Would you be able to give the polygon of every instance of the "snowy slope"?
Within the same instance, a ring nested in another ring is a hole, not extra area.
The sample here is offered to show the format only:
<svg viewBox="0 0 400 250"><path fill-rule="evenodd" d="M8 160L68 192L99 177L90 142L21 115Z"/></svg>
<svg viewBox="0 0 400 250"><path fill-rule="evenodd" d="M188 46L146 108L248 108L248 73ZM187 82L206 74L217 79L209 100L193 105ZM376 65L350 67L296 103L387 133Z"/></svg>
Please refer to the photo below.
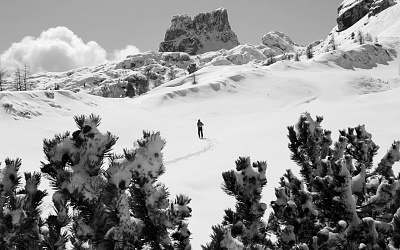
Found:
<svg viewBox="0 0 400 250"><path fill-rule="evenodd" d="M195 85L192 76L182 77L161 86L138 98L130 99L112 99L65 91L6 92L0 93L0 105L12 104L12 108L1 108L0 113L0 159L21 157L23 161L22 171L38 171L44 157L41 146L43 138L51 138L57 133L75 130L73 115L96 113L103 118L100 130L112 132L120 138L115 147L115 152L120 153L123 148L131 147L134 140L140 137L143 129L160 131L167 142L164 152L167 173L161 178L171 192L171 197L179 193L185 193L192 198L193 217L189 221L193 239L193 248L198 249L209 240L212 225L222 221L223 209L233 205L234 201L222 192L220 185L222 181L221 172L235 168L234 161L240 156L249 156L254 160L268 160L267 176L269 183L264 192L263 202L269 203L273 198L273 189L286 168L290 168L297 172L297 167L289 158L286 126L294 124L301 112L308 111L314 116L324 115L323 127L333 131L333 139L338 136L337 130L364 123L381 149L376 159L383 156L392 141L400 139L398 128L400 84L398 70L399 60L395 58L385 64L378 64L371 69L355 68L347 70L337 65L335 61L311 60L298 62L290 61L279 62L268 67L257 67L249 65L235 66L210 66L197 71ZM205 124L204 129L206 140L197 139L195 122L200 118Z"/></svg>
<svg viewBox="0 0 400 250"><path fill-rule="evenodd" d="M400 5L398 1L395 1L395 4L386 9L374 16L365 16L346 30L337 33L338 26L335 26L324 41L315 49L319 53L324 53L330 41L334 38L336 46L346 48L354 44L358 41L352 37L356 38L360 31L364 37L366 36L370 37L370 42L374 42L383 43L388 42L392 44L400 41L400 19L398 18L400 14ZM347 4L353 3L356 1L347 0L342 3Z"/></svg>

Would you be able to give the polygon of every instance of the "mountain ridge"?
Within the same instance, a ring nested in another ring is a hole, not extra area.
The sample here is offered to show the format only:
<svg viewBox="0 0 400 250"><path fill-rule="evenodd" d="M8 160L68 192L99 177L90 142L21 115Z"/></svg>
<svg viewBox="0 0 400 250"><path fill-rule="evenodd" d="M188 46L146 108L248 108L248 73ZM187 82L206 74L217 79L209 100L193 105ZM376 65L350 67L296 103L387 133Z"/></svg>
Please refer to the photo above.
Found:
<svg viewBox="0 0 400 250"><path fill-rule="evenodd" d="M85 67L63 72L42 72L32 75L30 80L33 89L40 89L47 90L59 88L76 92L82 92L107 97L124 97L128 81L135 83L142 81L149 81L149 91L176 78L188 76L187 67L191 64L196 64L198 68L223 65L241 65L248 64L257 67L268 67L271 63L289 60L293 61L297 53L301 61L308 59L305 54L306 47L298 45L282 32L272 31L265 34L258 45L246 44L240 44L230 49L222 49L194 55L184 52L160 52L150 51L130 56L122 60L105 63L91 67ZM375 15L365 15L357 22L345 30L339 32L337 24L324 40L315 41L309 45L315 57L314 60L327 61L331 60L343 68L350 69L357 67L373 67L379 64L385 64L397 56L396 48L393 44L397 43L398 38L389 37L400 33L400 21L397 17L400 12L400 8L396 1ZM183 26L187 25L191 27L195 24L199 26L199 30L215 29L225 31L231 28L227 19L227 9L221 8L209 13L201 13L194 18L195 22L186 15L177 15L172 19L181 22ZM373 38L365 46L357 44L357 40L354 34L360 32ZM348 9L359 2L355 0L346 0L339 6L347 6ZM338 12L339 17L343 9L339 7ZM216 28L211 27L213 23L217 24ZM9 85L7 89L12 89L13 85ZM374 8L379 5L370 5ZM380 41L375 43L376 38ZM381 1L374 1L376 4ZM318 59L321 55L323 59Z"/></svg>

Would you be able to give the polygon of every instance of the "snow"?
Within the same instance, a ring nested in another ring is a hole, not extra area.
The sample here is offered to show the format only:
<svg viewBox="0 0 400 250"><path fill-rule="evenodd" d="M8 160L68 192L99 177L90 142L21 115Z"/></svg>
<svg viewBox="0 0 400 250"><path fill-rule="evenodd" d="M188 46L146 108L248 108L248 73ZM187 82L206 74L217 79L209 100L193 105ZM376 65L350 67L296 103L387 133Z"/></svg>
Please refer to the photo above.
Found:
<svg viewBox="0 0 400 250"><path fill-rule="evenodd" d="M337 130L366 123L375 141L381 148L375 161L382 158L393 141L399 139L397 124L400 110L395 108L400 104L398 97L400 93L398 71L399 59L395 59L387 64L379 64L371 69L355 68L349 71L334 64L315 61L279 62L269 67L256 67L251 65L209 66L196 72L196 85L187 77L181 77L161 86L138 98L130 99L112 99L65 91L1 92L0 105L8 103L13 104L12 110L1 109L0 159L21 157L22 161L21 171L39 171L40 162L45 160L42 150L42 139L76 129L72 116L95 113L103 119L99 131L109 131L119 137L113 151L120 154L124 148L131 148L133 143L142 136L142 129L158 131L166 141L163 154L166 172L160 179L170 191L172 197L181 192L191 197L192 216L189 220L193 248L198 249L209 241L211 226L221 222L224 208L233 207L235 201L221 191L222 172L235 169L235 159L241 156L250 156L253 160L268 161L267 176L268 183L263 192L262 202L269 204L274 198L274 189L287 168L291 168L297 176L298 168L290 159L290 153L287 147L287 125L295 125L301 113L307 111L313 116L324 115L323 128L332 130L332 139L338 138ZM359 80L365 77L385 80L389 88L373 92L373 87L367 94L359 89L368 88ZM196 122L200 117L204 124L205 141L197 139ZM46 212L50 211L50 198L47 198ZM43 177L41 187L49 184ZM264 220L270 213L267 209Z"/></svg>
<svg viewBox="0 0 400 250"><path fill-rule="evenodd" d="M362 166L361 164L361 169L360 173L353 177L352 180L352 192L353 194L357 192L361 192L362 191L366 181L366 168L364 164Z"/></svg>
<svg viewBox="0 0 400 250"><path fill-rule="evenodd" d="M290 152L287 147L287 126L296 124L301 113L307 112L312 116L324 116L323 129L333 130L331 137L335 142L339 135L338 130L365 124L380 148L374 162L374 168L390 148L393 141L400 139L398 126L400 114L400 81L399 70L400 60L397 55L400 50L399 40L392 34L400 34L400 25L389 25L400 21L394 13L399 13L400 3L392 7L397 11L384 11L378 15L386 18L371 17L365 27L366 17L347 30L334 35L340 50L330 53L322 53L311 60L291 61L281 61L266 67L251 63L239 65L233 65L223 57L219 57L222 52L199 55L212 63L196 72L196 84L191 76L183 76L164 84L137 98L113 99L62 90L54 91L0 92L0 160L4 169L4 158L23 158L20 173L27 171L38 171L45 156L42 150L43 139L52 139L54 135L76 130L73 116L94 113L103 118L98 130L104 132L108 131L119 137L113 151L121 155L124 148L132 148L133 143L142 136L142 130L157 131L167 141L161 154L167 172L160 178L174 198L179 192L191 197L192 216L189 220L188 230L192 231L191 242L194 250L210 241L211 226L221 222L224 209L234 206L235 201L221 190L222 172L235 169L235 161L240 156L250 156L253 161L267 161L266 177L268 181L261 202L268 204L275 199L275 190L282 175L289 169L298 177L298 166L290 160ZM384 60L379 56L366 58L358 55L373 55L376 47L371 43L360 46L349 40L350 34L360 28L373 36L380 35L381 50L396 50ZM45 200L44 210L45 214L52 210L51 197L63 200L50 190L47 179L42 178L41 188L47 188L50 194ZM255 59L259 56L249 46L243 45L231 51L232 55L248 55ZM204 122L204 140L198 140L196 123L199 118ZM87 77L92 73L82 69L70 72ZM118 182L126 177L115 174L113 181ZM286 228L288 241L292 236L290 228ZM398 163L394 163L395 175L399 169ZM263 219L267 220L270 212L269 207ZM353 180L355 185L364 178ZM287 199L283 198L277 201L286 203ZM342 55L347 55L350 60L344 60ZM119 229L115 227L115 236Z"/></svg>
<svg viewBox="0 0 400 250"><path fill-rule="evenodd" d="M257 68L250 66L212 66L199 71L196 78L196 86L184 78L174 80L139 98L133 99L106 99L81 93L73 93L65 91L53 91L55 99L50 99L41 91L25 92L2 92L0 103L12 103L15 110L7 111L1 108L0 159L22 157L21 171L38 171L44 156L42 152L42 140L63 132L74 130L75 124L71 116L94 113L102 117L101 131L109 131L119 137L114 152L121 153L123 148L130 148L135 140L140 138L143 129L159 131L167 142L164 148L164 162L172 162L166 165L166 172L160 180L169 188L172 197L179 193L187 194L192 200L193 215L189 222L189 229L193 234L192 244L195 249L209 241L211 226L222 221L223 208L231 207L235 202L220 190L221 172L233 169L235 160L240 156L250 156L254 160L264 160L268 162L267 176L268 184L264 191L262 201L268 204L274 197L274 188L287 167L298 171L296 164L290 161L286 137L287 133L286 126L295 124L300 114L307 110L312 116L324 115L324 128L334 131L365 123L382 149L389 148L393 140L398 139L397 127L399 110L393 108L400 104L399 91L396 85L398 60L385 65L379 65L371 70L359 69L349 71L336 66L306 61L305 62L277 63L276 67ZM385 91L361 95L352 83L365 75L386 80L392 87ZM207 140L198 140L195 124L199 117L205 122L204 132ZM376 159L380 159L386 151L380 150ZM33 115L20 115L24 111L30 111ZM203 151L209 144L213 144L209 150ZM339 136L333 132L333 139ZM55 105L48 104L48 99ZM43 178L42 185L47 185Z"/></svg>
<svg viewBox="0 0 400 250"><path fill-rule="evenodd" d="M229 250L240 250L244 249L244 247L243 243L238 240L237 239L232 237L231 233L231 229L229 228L225 228L227 237L224 238L221 242L221 247L223 247Z"/></svg>

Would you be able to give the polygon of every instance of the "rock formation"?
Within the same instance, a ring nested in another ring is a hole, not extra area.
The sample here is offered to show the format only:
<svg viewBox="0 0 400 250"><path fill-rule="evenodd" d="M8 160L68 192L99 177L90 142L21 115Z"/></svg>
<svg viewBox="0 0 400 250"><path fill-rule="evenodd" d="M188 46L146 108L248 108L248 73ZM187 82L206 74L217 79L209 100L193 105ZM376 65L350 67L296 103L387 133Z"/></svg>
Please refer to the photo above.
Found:
<svg viewBox="0 0 400 250"><path fill-rule="evenodd" d="M199 54L211 51L215 51L221 49L230 49L240 44L239 43L236 34L232 31L228 20L227 10L223 8L220 8L209 13L201 13L197 15L192 20L187 14L173 16L170 27L166 32L164 41L160 43L159 50L161 52L185 52L191 55Z"/></svg>
<svg viewBox="0 0 400 250"><path fill-rule="evenodd" d="M393 0L344 0L342 4L338 8L338 15L337 19L338 29L339 32L345 30L350 27L357 22L362 18L368 14L368 16L372 16L377 14L394 4Z"/></svg>
<svg viewBox="0 0 400 250"><path fill-rule="evenodd" d="M395 4L393 0L375 0L371 5L368 16L374 16L386 9Z"/></svg>
<svg viewBox="0 0 400 250"><path fill-rule="evenodd" d="M274 51L274 55L277 55L287 53L294 53L299 45L293 42L291 38L284 34L284 33L276 31L272 31L274 32L269 32L262 37L262 44L270 48Z"/></svg>

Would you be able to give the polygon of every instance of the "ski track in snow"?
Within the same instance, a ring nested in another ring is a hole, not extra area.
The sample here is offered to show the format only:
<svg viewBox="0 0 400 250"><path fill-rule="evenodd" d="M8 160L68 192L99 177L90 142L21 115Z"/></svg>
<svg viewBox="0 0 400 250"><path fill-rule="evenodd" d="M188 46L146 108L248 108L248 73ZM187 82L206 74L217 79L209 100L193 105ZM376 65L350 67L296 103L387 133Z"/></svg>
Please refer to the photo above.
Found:
<svg viewBox="0 0 400 250"><path fill-rule="evenodd" d="M216 140L214 139L203 138L208 142L208 145L199 151L185 155L186 156L179 157L172 160L168 161L164 163L164 166L171 164L173 164L179 161L188 159L189 158L193 157L198 156L212 149L218 144Z"/></svg>

